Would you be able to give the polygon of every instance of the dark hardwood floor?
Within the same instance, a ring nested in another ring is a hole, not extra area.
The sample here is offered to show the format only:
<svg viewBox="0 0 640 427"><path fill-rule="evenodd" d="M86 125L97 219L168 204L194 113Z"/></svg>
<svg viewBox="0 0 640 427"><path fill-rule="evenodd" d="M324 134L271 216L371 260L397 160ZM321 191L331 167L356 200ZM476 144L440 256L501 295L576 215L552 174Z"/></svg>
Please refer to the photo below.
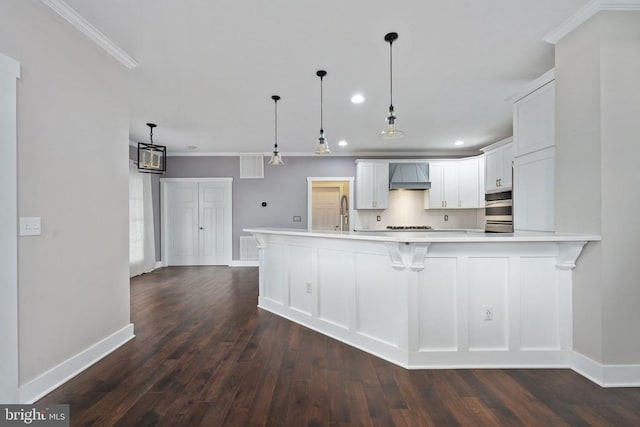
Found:
<svg viewBox="0 0 640 427"><path fill-rule="evenodd" d="M509 425L544 426L640 426L640 388L603 389L570 370L432 370L408 371L257 308L257 268L172 267L134 278L131 283L131 317L135 327L136 338L44 398L38 403L70 403L72 426L126 426L149 425L184 426L255 426L259 425L302 426L490 426Z"/></svg>

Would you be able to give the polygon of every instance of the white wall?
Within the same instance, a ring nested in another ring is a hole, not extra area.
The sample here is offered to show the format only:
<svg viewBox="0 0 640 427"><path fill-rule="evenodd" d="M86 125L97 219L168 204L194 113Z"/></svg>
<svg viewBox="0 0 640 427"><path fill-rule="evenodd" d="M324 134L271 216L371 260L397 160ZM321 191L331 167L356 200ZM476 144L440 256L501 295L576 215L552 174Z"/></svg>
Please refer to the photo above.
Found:
<svg viewBox="0 0 640 427"><path fill-rule="evenodd" d="M602 177L600 162L601 157L600 136L600 65L598 20L594 18L576 29L557 44L555 72L556 78L556 202L556 230L560 232L584 232L601 233ZM574 290L573 294L574 316L574 349L595 360L602 361L602 287L600 258L601 254L601 242L591 242L585 248L578 266L574 271Z"/></svg>
<svg viewBox="0 0 640 427"><path fill-rule="evenodd" d="M637 335L640 322L640 264L637 259L640 252L640 179L638 164L640 157L640 12L624 13L602 13L601 29L602 139L602 254L604 291L603 296L603 353L605 364L640 364L640 340Z"/></svg>
<svg viewBox="0 0 640 427"><path fill-rule="evenodd" d="M640 198L638 191L640 184L637 164L640 157L640 81L640 12L601 12L560 41L556 47L556 218L558 232L594 232L602 234L602 243L588 244L574 273L574 349L603 364L640 364L640 343L637 330L640 323L640 287L638 281L640 270L637 255L640 251Z"/></svg>
<svg viewBox="0 0 640 427"><path fill-rule="evenodd" d="M41 216L43 233L40 237L20 237L18 253L20 384L25 383L129 324L128 239L128 106L126 69L39 1L0 1L0 51L18 60L22 66L22 76L18 83L18 206L19 216Z"/></svg>

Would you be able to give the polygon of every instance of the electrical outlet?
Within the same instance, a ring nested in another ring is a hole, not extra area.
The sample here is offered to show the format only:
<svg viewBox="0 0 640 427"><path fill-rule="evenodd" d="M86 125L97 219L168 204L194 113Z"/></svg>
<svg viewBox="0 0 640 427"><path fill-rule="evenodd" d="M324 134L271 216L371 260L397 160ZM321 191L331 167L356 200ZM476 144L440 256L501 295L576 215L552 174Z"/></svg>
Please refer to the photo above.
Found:
<svg viewBox="0 0 640 427"><path fill-rule="evenodd" d="M306 292L309 294L313 293L312 292L312 283L310 282L306 282Z"/></svg>
<svg viewBox="0 0 640 427"><path fill-rule="evenodd" d="M448 221L449 219L448 215L444 215L444 221Z"/></svg>
<svg viewBox="0 0 640 427"><path fill-rule="evenodd" d="M493 307L490 305L483 305L483 309L484 319L485 321L489 321L493 320Z"/></svg>
<svg viewBox="0 0 640 427"><path fill-rule="evenodd" d="M378 215L377 217L377 221L380 222L381 220L381 216Z"/></svg>

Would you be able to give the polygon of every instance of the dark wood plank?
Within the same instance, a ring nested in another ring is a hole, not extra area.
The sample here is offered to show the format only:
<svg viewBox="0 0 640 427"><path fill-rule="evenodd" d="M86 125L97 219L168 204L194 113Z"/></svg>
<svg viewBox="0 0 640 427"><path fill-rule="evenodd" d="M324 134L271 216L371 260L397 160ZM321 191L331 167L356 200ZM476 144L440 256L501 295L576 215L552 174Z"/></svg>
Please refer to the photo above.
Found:
<svg viewBox="0 0 640 427"><path fill-rule="evenodd" d="M136 338L43 398L39 403L70 403L72 426L359 426L482 426L543 425L640 426L640 388L603 389L570 370L547 369L481 370L423 370L409 371L257 308L257 268L170 267L131 279L131 316L136 332Z"/></svg>

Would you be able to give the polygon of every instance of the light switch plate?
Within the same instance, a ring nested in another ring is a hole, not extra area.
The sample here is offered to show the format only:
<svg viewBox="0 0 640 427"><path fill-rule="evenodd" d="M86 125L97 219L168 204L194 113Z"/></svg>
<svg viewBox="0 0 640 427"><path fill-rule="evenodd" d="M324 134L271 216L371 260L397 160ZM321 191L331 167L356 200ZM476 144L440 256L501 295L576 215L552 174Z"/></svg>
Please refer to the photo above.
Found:
<svg viewBox="0 0 640 427"><path fill-rule="evenodd" d="M19 230L20 230L19 235L22 236L32 236L41 235L41 217L20 217L19 224L20 225Z"/></svg>

